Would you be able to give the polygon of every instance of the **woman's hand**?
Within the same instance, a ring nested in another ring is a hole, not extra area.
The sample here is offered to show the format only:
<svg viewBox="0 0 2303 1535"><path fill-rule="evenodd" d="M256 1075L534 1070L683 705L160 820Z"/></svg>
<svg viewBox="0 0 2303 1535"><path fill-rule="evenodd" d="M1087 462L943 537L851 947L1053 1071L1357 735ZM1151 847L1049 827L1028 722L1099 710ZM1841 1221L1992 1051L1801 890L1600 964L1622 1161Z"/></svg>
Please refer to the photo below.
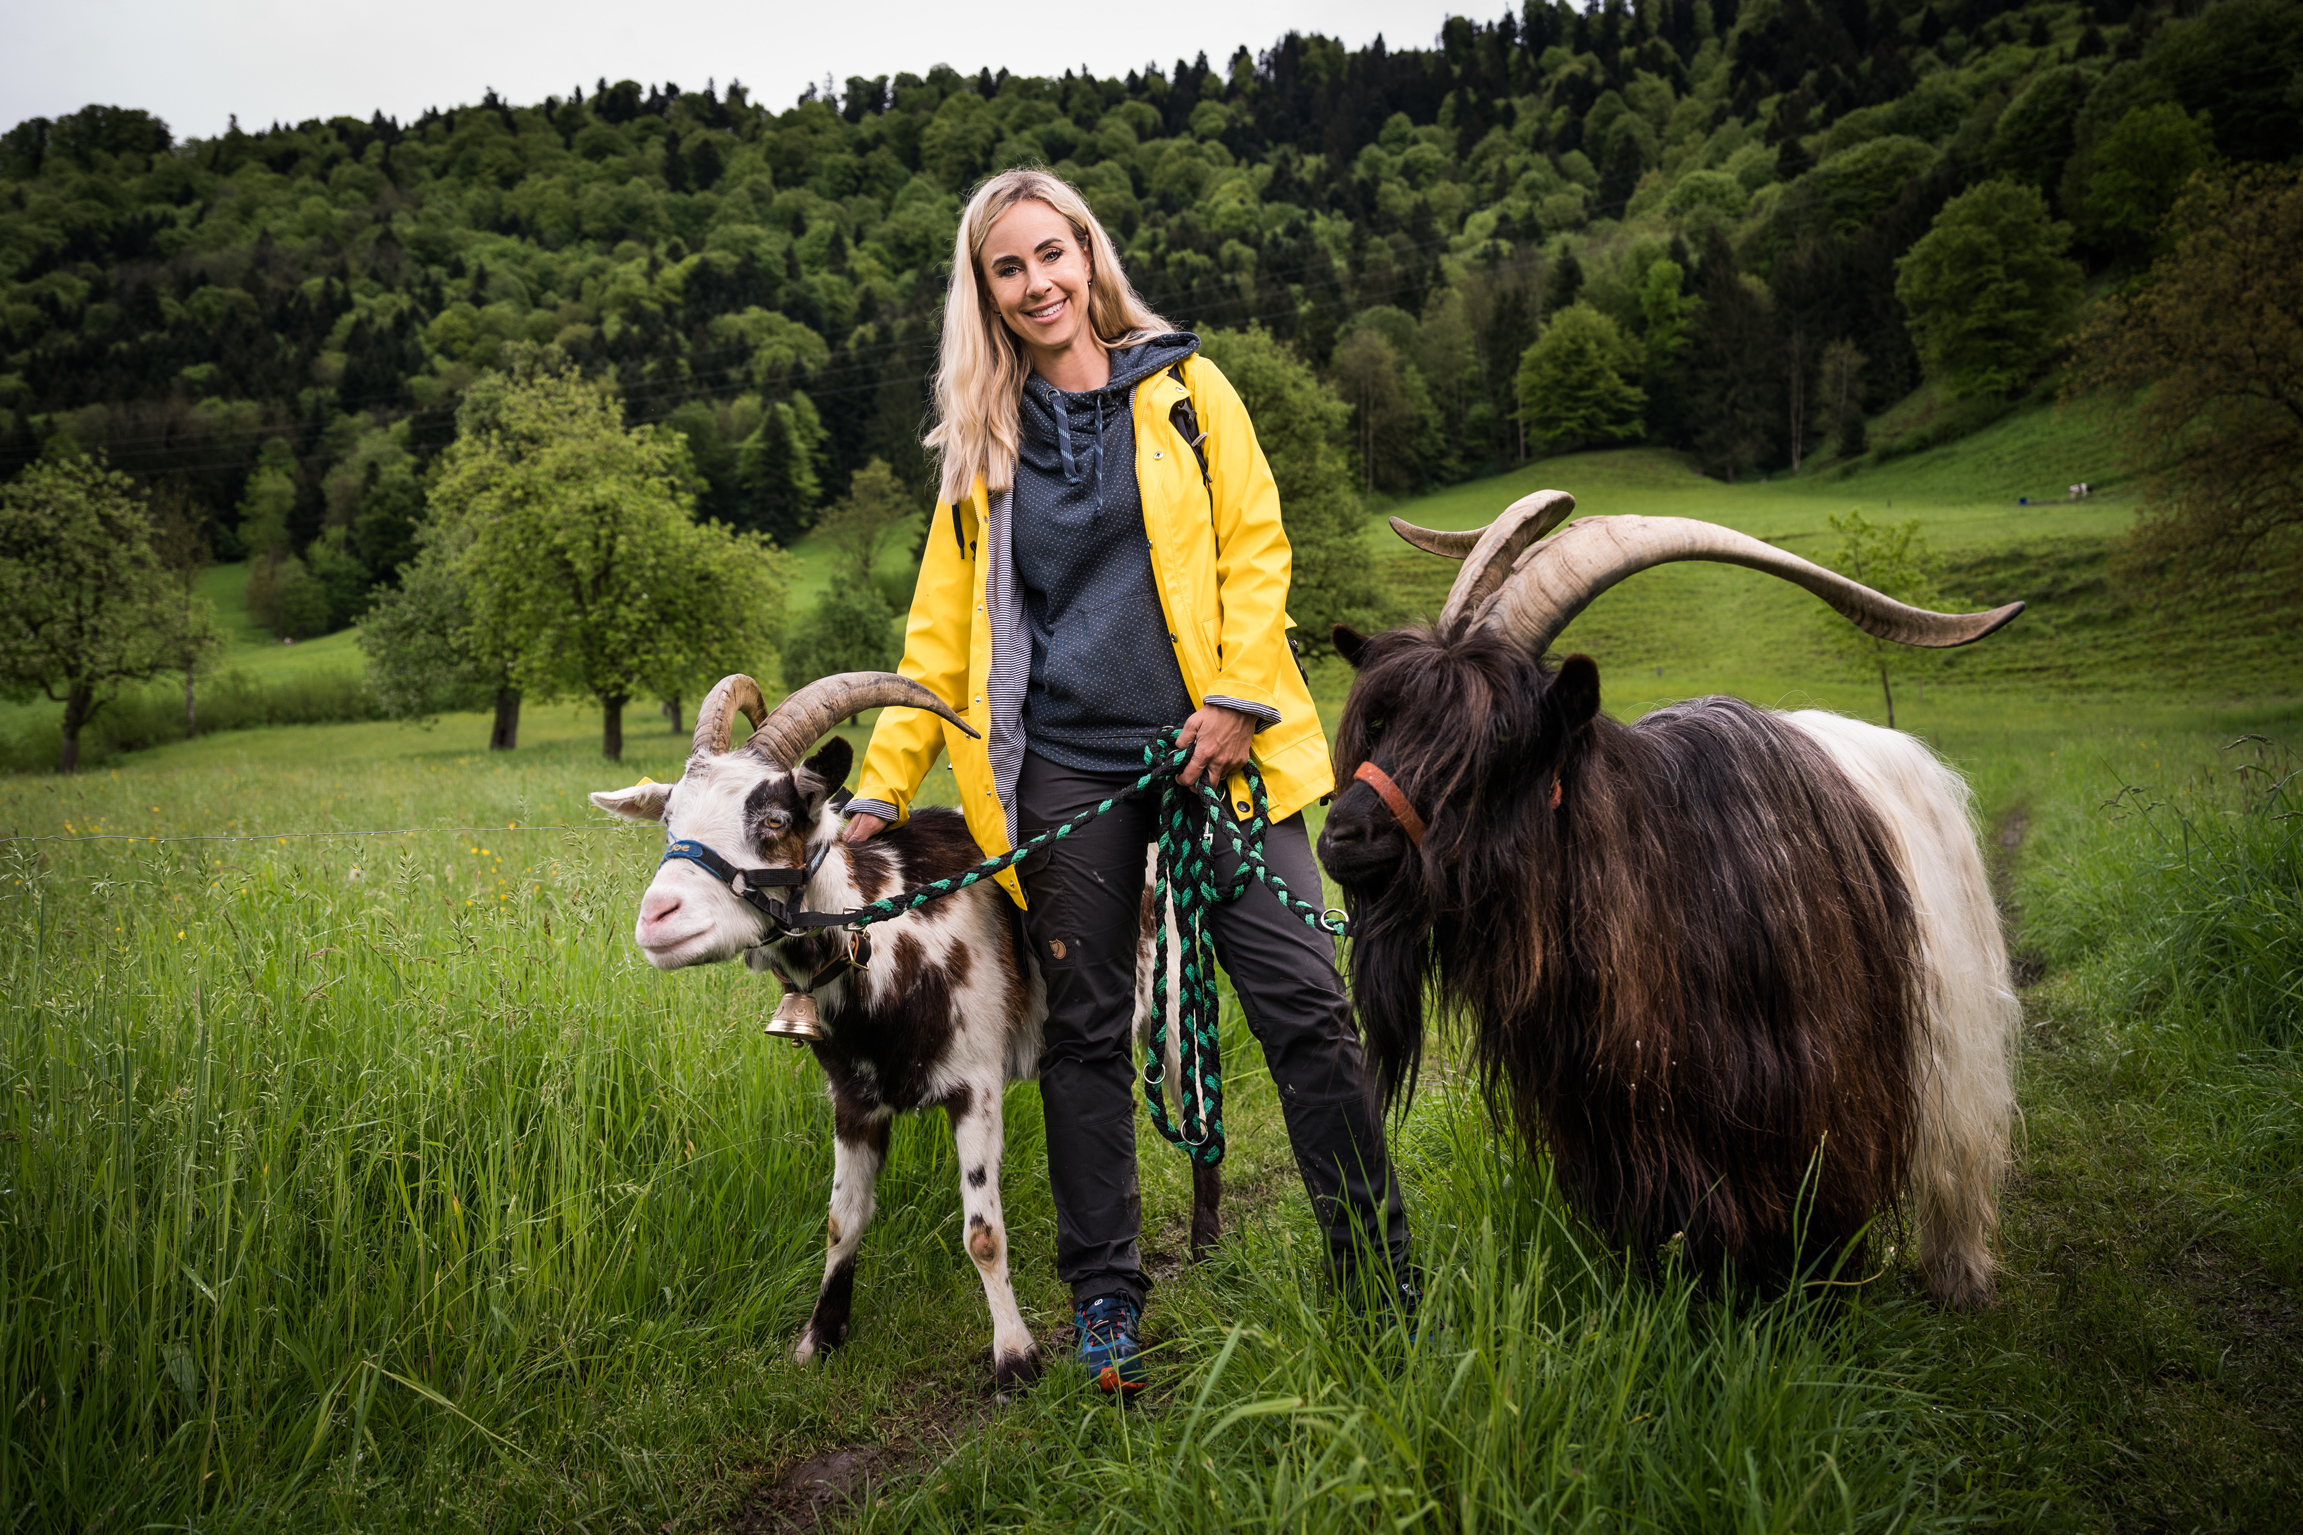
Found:
<svg viewBox="0 0 2303 1535"><path fill-rule="evenodd" d="M866 812L856 812L848 817L843 833L843 841L850 845L863 843L883 830L889 823L879 816Z"/></svg>
<svg viewBox="0 0 2303 1535"><path fill-rule="evenodd" d="M1190 716L1179 733L1177 745L1193 750L1190 758L1176 776L1179 783L1188 788L1199 782L1204 771L1207 782L1219 785L1248 762L1257 723L1253 717L1219 705L1205 705Z"/></svg>

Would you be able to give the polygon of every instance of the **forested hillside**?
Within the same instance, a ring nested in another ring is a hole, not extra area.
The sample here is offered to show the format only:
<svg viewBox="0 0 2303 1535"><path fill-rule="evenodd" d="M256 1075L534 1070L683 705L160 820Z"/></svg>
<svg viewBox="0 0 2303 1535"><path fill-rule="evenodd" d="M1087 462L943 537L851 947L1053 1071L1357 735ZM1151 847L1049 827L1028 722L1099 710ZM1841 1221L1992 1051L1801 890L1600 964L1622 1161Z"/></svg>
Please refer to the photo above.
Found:
<svg viewBox="0 0 2303 1535"><path fill-rule="evenodd" d="M619 382L630 417L684 434L703 512L788 542L875 456L924 487L917 441L957 208L974 180L1008 164L1046 163L1087 191L1153 304L1188 327L1262 326L1295 346L1349 404L1362 485L1399 493L1499 467L1542 447L1640 438L1690 449L1716 475L1789 466L1826 436L1859 449L1864 415L1902 398L1931 366L1968 394L2020 395L2052 364L2052 313L1978 369L1913 326L1897 267L1957 195L1998 179L2029 190L1972 209L2032 231L2049 289L2138 271L2184 175L2214 162L2291 160L2303 146L2303 0L2010 4L1990 0L1615 0L1586 12L1534 1L1491 24L1452 19L1433 49L1347 49L1316 35L1115 78L1021 78L993 69L851 80L776 111L727 86L607 84L522 106L494 98L404 122L349 116L185 142L132 105L19 123L0 143L0 474L11 474L62 432L147 484L160 510L224 560L257 542L299 550L340 624L411 555L428 466L451 439L461 391L517 342L548 343ZM1522 407L1581 387L1594 407L1578 417Z"/></svg>

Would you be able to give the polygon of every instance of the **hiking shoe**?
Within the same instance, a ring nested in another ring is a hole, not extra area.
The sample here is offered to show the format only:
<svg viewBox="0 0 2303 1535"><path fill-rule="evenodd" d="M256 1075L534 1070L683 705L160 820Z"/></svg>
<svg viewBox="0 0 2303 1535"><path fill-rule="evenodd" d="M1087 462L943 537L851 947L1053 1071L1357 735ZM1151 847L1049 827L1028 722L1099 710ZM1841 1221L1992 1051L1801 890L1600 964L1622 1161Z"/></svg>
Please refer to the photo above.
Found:
<svg viewBox="0 0 2303 1535"><path fill-rule="evenodd" d="M1094 1375L1103 1392L1133 1395L1147 1383L1137 1334L1141 1312L1141 1303L1121 1292L1096 1296L1074 1307L1079 1336L1079 1358Z"/></svg>
<svg viewBox="0 0 2303 1535"><path fill-rule="evenodd" d="M1430 1328L1429 1321L1420 1315L1424 1297L1422 1288L1415 1278L1385 1284L1350 1287L1350 1310L1359 1323L1380 1334L1395 1323L1400 1327L1408 1344L1413 1347Z"/></svg>

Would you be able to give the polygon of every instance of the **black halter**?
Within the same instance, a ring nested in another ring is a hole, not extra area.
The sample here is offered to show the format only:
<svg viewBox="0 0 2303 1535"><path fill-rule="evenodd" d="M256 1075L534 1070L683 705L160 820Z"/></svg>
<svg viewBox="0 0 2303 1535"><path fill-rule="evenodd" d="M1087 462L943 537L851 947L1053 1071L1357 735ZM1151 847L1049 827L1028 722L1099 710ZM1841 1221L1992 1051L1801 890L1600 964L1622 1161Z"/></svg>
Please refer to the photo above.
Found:
<svg viewBox="0 0 2303 1535"><path fill-rule="evenodd" d="M831 847L828 841L817 846L804 865L741 869L708 845L690 839L670 840L658 864L677 860L694 863L771 921L773 936L781 937L831 924L806 919L822 915L800 912L798 899L787 900L771 891L803 889L817 872ZM829 804L837 811L852 797L844 787L834 793Z"/></svg>

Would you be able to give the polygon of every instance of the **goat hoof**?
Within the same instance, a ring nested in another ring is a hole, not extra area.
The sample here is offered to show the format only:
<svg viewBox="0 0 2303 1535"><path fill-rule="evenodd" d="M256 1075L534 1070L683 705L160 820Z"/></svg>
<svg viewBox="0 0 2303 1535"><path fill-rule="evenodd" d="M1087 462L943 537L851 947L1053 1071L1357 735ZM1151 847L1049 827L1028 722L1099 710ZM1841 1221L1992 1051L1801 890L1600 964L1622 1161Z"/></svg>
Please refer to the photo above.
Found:
<svg viewBox="0 0 2303 1535"><path fill-rule="evenodd" d="M996 1387L1002 1391L1028 1386L1038 1379L1044 1365L1039 1350L1035 1347L1016 1355L994 1357L993 1371Z"/></svg>
<svg viewBox="0 0 2303 1535"><path fill-rule="evenodd" d="M835 1329L823 1329L811 1324L804 1332L794 1351L795 1362L805 1365L821 1353L836 1349L844 1342L847 1330L845 1324Z"/></svg>
<svg viewBox="0 0 2303 1535"><path fill-rule="evenodd" d="M1953 1261L1928 1267L1925 1275L1927 1288L1940 1306L1949 1311L1968 1312L1989 1309L1996 1299L1995 1276L1989 1266L1983 1263Z"/></svg>

